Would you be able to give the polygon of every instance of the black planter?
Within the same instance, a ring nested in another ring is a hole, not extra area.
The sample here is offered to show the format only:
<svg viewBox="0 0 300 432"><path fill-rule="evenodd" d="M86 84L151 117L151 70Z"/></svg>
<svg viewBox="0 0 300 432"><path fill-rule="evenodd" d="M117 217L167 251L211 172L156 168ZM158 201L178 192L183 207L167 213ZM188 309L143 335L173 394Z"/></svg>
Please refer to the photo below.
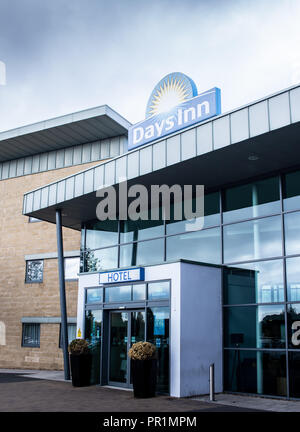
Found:
<svg viewBox="0 0 300 432"><path fill-rule="evenodd" d="M157 359L152 359L150 360L131 360L131 368L132 380L134 392L134 397L139 398L147 398L155 396L157 375Z"/></svg>
<svg viewBox="0 0 300 432"><path fill-rule="evenodd" d="M89 386L90 384L92 357L90 354L84 354L78 355L70 354L71 373L72 379L72 385L78 387Z"/></svg>

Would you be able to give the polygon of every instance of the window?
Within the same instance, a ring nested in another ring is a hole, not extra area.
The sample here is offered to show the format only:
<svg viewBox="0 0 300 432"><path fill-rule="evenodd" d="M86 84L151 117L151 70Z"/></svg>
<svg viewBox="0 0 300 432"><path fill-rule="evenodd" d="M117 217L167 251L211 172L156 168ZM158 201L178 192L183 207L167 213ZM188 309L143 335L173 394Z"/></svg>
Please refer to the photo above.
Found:
<svg viewBox="0 0 300 432"><path fill-rule="evenodd" d="M113 245L118 243L118 221L110 220L102 221L92 222L86 225L86 248L91 249L95 249Z"/></svg>
<svg viewBox="0 0 300 432"><path fill-rule="evenodd" d="M280 212L279 181L278 177L268 179L227 189L224 194L224 210L223 217L224 223L229 223L240 220L263 216Z"/></svg>
<svg viewBox="0 0 300 432"><path fill-rule="evenodd" d="M86 290L86 302L87 304L94 303L102 303L103 301L103 288L90 288Z"/></svg>
<svg viewBox="0 0 300 432"><path fill-rule="evenodd" d="M28 223L29 222L30 223L41 222L41 220L37 218L33 217L29 217Z"/></svg>
<svg viewBox="0 0 300 432"><path fill-rule="evenodd" d="M300 207L300 171L299 171L291 173L287 174L286 174L284 183L283 187L284 207L285 210L292 210L299 209Z"/></svg>
<svg viewBox="0 0 300 432"><path fill-rule="evenodd" d="M23 323L22 328L22 347L40 347L40 324L32 323L28 324Z"/></svg>
<svg viewBox="0 0 300 432"><path fill-rule="evenodd" d="M221 262L221 237L220 228L211 228L211 229L196 231L168 237L167 240L167 261L174 261L179 259L183 259L217 264Z"/></svg>
<svg viewBox="0 0 300 432"><path fill-rule="evenodd" d="M77 280L80 267L80 259L79 257L76 257L72 258L66 258L64 259L65 269L65 279L68 280Z"/></svg>
<svg viewBox="0 0 300 432"><path fill-rule="evenodd" d="M280 256L282 255L281 222L280 216L276 216L272 217L266 218L260 220L250 221L229 225L224 227L224 261L228 263L235 262L249 261L255 259L259 259Z"/></svg>
<svg viewBox="0 0 300 432"><path fill-rule="evenodd" d="M26 263L26 273L25 282L28 283L42 283L43 281L43 273L44 261L42 260L28 260Z"/></svg>
<svg viewBox="0 0 300 432"><path fill-rule="evenodd" d="M224 304L240 304L261 303L284 302L283 265L282 260L272 260L270 261L266 261L243 264L238 265L237 267L224 269Z"/></svg>
<svg viewBox="0 0 300 432"><path fill-rule="evenodd" d="M68 337L68 345L72 340L76 339L76 331L77 327L76 324L72 323L67 325ZM61 325L60 323L60 327L59 344L59 348L62 348L62 334Z"/></svg>
<svg viewBox="0 0 300 432"><path fill-rule="evenodd" d="M300 253L300 212L297 212L288 214L284 215L285 227L285 241L286 253L287 255L298 254Z"/></svg>

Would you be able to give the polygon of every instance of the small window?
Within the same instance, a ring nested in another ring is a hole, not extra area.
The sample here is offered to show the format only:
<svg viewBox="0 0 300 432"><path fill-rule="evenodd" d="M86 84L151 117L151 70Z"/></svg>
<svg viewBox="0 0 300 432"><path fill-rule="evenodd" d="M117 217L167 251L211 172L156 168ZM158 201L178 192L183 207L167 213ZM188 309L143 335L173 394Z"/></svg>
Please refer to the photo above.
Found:
<svg viewBox="0 0 300 432"><path fill-rule="evenodd" d="M76 339L76 333L77 325L73 323L67 325L68 335L68 345L72 340ZM61 323L60 325L59 343L59 348L62 348L62 338Z"/></svg>
<svg viewBox="0 0 300 432"><path fill-rule="evenodd" d="M28 222L30 223L41 222L41 220L37 218L33 217L29 217L29 221Z"/></svg>
<svg viewBox="0 0 300 432"><path fill-rule="evenodd" d="M43 267L44 263L43 260L30 260L26 262L26 273L25 282L28 283L39 283L43 282Z"/></svg>
<svg viewBox="0 0 300 432"><path fill-rule="evenodd" d="M40 324L32 323L27 324L27 323L22 325L22 346L25 347L40 347Z"/></svg>
<svg viewBox="0 0 300 432"><path fill-rule="evenodd" d="M72 258L66 258L64 259L65 269L65 279L68 280L77 280L78 278L78 274L80 270L80 259L79 257L76 257Z"/></svg>
<svg viewBox="0 0 300 432"><path fill-rule="evenodd" d="M169 299L170 289L170 287L169 282L154 282L148 284L148 300Z"/></svg>
<svg viewBox="0 0 300 432"><path fill-rule="evenodd" d="M86 290L86 303L102 303L103 301L103 288L90 288Z"/></svg>

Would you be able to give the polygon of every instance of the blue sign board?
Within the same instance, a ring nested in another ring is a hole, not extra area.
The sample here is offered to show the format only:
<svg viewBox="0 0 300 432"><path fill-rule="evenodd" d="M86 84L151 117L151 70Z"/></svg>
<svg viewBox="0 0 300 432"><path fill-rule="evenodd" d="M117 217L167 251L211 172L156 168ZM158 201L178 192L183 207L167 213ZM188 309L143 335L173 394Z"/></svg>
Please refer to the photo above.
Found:
<svg viewBox="0 0 300 432"><path fill-rule="evenodd" d="M139 268L135 268L120 270L105 272L101 272L99 275L99 283L102 284L117 283L124 282L143 281L145 277L145 273L144 268L140 267Z"/></svg>
<svg viewBox="0 0 300 432"><path fill-rule="evenodd" d="M195 84L190 78L183 74L178 73L174 73L166 76L159 82L153 91L148 102L145 120L130 127L128 133L128 151L157 139L162 138L177 131L208 119L221 113L221 96L220 89L216 87L198 95Z"/></svg>

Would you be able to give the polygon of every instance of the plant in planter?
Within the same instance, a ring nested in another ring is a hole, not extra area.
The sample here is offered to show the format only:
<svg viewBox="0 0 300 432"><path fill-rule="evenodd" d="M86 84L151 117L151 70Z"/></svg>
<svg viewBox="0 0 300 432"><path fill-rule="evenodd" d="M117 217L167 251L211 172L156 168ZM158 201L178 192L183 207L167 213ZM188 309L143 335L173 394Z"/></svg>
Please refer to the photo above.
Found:
<svg viewBox="0 0 300 432"><path fill-rule="evenodd" d="M128 353L128 354L131 359L131 368L132 378L134 393L134 397L139 398L146 398L155 396L157 373L156 346L148 342L138 342L133 344Z"/></svg>
<svg viewBox="0 0 300 432"><path fill-rule="evenodd" d="M86 386L90 385L90 381L91 367L92 357L89 348L88 342L84 339L75 339L71 341L68 347L68 350L70 354L70 358L72 381L72 385L78 387Z"/></svg>

